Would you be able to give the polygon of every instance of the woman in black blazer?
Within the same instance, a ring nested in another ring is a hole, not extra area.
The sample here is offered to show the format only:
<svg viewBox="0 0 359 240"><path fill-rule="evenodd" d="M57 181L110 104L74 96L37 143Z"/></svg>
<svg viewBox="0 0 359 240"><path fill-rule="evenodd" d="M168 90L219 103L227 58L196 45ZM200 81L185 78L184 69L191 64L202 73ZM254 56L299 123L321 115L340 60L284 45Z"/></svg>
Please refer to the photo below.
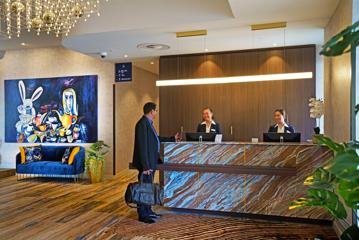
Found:
<svg viewBox="0 0 359 240"><path fill-rule="evenodd" d="M276 123L275 125L270 126L268 132L285 133L295 133L295 128L290 125L286 123L286 114L285 110L281 109L276 109L274 112L274 119Z"/></svg>
<svg viewBox="0 0 359 240"><path fill-rule="evenodd" d="M219 124L214 121L213 118L213 112L211 108L207 107L202 110L202 114L203 122L199 124L197 128L197 132L214 133L218 134L222 134Z"/></svg>

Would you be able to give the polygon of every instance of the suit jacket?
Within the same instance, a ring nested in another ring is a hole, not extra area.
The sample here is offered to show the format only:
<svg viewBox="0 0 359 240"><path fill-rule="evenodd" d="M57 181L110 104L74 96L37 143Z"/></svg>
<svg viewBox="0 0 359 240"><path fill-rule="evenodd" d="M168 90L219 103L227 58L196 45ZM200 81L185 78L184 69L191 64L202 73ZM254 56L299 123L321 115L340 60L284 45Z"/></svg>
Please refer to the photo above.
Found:
<svg viewBox="0 0 359 240"><path fill-rule="evenodd" d="M210 133L222 134L222 130L221 132L220 125L218 123L212 122L212 123L210 127ZM203 122L199 124L197 128L197 132L206 132L206 124L207 123Z"/></svg>
<svg viewBox="0 0 359 240"><path fill-rule="evenodd" d="M286 124L288 125L283 128L285 129L284 132L287 133L295 133L295 131L294 127L291 127L293 126ZM278 128L277 124L270 126L269 130L267 131L270 132L275 132L275 134L278 130Z"/></svg>
<svg viewBox="0 0 359 240"><path fill-rule="evenodd" d="M144 115L137 123L135 129L135 138L134 147L133 162L133 166L137 168L140 171L151 169L155 170L157 169L157 165L160 159L160 155L158 149L158 144L156 136L149 121ZM158 137L160 142L171 142L176 141L174 137Z"/></svg>

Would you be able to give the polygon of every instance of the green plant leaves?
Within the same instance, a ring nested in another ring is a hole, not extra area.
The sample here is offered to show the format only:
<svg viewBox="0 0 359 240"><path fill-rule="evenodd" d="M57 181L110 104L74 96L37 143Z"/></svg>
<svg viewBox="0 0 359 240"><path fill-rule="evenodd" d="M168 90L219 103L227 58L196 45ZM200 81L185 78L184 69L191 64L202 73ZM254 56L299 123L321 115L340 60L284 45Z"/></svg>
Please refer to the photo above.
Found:
<svg viewBox="0 0 359 240"><path fill-rule="evenodd" d="M105 156L108 152L108 150L106 150L110 147L101 140L100 140L95 143L91 144L90 148L86 150L86 155L85 166L87 170L96 173L100 172L98 168L98 166L102 166L103 168L105 157ZM92 163L95 161L98 162L102 162L102 164L96 164Z"/></svg>
<svg viewBox="0 0 359 240"><path fill-rule="evenodd" d="M316 188L323 189L332 190L335 188L334 183L335 185L336 178L334 174L323 168L319 168L315 170L315 171L312 176L307 177L304 183L304 185L308 186L312 188Z"/></svg>
<svg viewBox="0 0 359 240"><path fill-rule="evenodd" d="M341 180L339 182L338 189L338 193L341 195L344 200L346 205L351 208L355 209L359 209L359 180L357 179L353 181Z"/></svg>
<svg viewBox="0 0 359 240"><path fill-rule="evenodd" d="M343 203L339 199L337 193L341 196L347 206L354 209L358 209L359 203L359 158L357 151L359 148L359 142L355 141L344 143L337 143L330 138L325 136L317 136L318 142L321 144L326 146L334 152L334 157L328 166L317 168L312 175L305 180L304 185L308 186L306 198L300 198L292 202L289 209L306 206L317 206L325 208L336 218L345 218L346 214Z"/></svg>
<svg viewBox="0 0 359 240"><path fill-rule="evenodd" d="M289 209L307 206L317 206L325 208L335 217L341 219L346 218L347 214L343 205L336 193L341 196L348 207L355 209L359 209L359 157L357 153L359 149L359 142L355 141L346 143L337 143L328 137L322 136L315 136L319 143L326 146L334 152L334 157L329 166L316 169L314 173L305 180L304 185L309 186L306 198L299 198L291 203ZM331 38L322 48L320 54L326 56L337 56L354 50L359 44L359 21L358 21ZM357 104L354 110L356 115L359 111L359 104Z"/></svg>
<svg viewBox="0 0 359 240"><path fill-rule="evenodd" d="M345 29L336 35L331 38L326 44L324 44L320 53L321 55L328 56L338 56L344 53L350 52L353 49L359 44L359 21L349 26Z"/></svg>
<svg viewBox="0 0 359 240"><path fill-rule="evenodd" d="M318 144L319 143L326 146L333 151L336 152L344 151L345 147L343 144L341 144L337 143L330 138L322 135L318 135L314 137L318 140Z"/></svg>
<svg viewBox="0 0 359 240"><path fill-rule="evenodd" d="M290 203L289 209L293 209L305 206L317 207L322 207L326 209L335 217L339 219L343 219L347 217L347 214L343 204L339 199L337 195L333 192L325 189L316 189L312 188L314 189L308 189L306 198L300 198Z"/></svg>
<svg viewBox="0 0 359 240"><path fill-rule="evenodd" d="M349 150L341 152L336 153L336 155L329 169L330 172L334 174L339 178L349 181L353 180L354 181L359 179L359 172L358 168L359 164L359 157L354 149L349 149Z"/></svg>

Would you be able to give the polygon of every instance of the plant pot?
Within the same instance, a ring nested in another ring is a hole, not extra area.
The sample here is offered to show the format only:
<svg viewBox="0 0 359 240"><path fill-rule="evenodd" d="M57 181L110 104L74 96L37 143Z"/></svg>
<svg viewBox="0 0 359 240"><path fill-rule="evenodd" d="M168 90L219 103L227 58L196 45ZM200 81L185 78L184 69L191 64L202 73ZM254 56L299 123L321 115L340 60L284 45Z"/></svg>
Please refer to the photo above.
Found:
<svg viewBox="0 0 359 240"><path fill-rule="evenodd" d="M94 159L89 159L88 162L88 170L87 168L89 178L91 183L98 183L102 181L103 171L103 161L101 161Z"/></svg>
<svg viewBox="0 0 359 240"><path fill-rule="evenodd" d="M313 134L312 137L312 143L314 144L318 144L318 140L317 137L319 136L323 136L323 134Z"/></svg>

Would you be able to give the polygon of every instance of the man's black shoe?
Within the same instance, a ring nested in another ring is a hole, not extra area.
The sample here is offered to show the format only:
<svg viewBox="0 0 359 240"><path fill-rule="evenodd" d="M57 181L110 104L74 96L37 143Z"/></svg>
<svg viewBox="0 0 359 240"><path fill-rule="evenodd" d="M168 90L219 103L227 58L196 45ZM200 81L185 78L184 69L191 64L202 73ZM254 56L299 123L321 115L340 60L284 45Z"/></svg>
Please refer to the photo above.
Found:
<svg viewBox="0 0 359 240"><path fill-rule="evenodd" d="M152 218L159 218L163 215L159 214L158 214L154 212L152 212L152 213L148 215Z"/></svg>
<svg viewBox="0 0 359 240"><path fill-rule="evenodd" d="M155 222L149 215L148 217L142 218L139 219L140 222L145 222L143 223L151 224L155 223Z"/></svg>
<svg viewBox="0 0 359 240"><path fill-rule="evenodd" d="M150 216L161 217L162 217L162 214L156 213L152 211L150 214Z"/></svg>

